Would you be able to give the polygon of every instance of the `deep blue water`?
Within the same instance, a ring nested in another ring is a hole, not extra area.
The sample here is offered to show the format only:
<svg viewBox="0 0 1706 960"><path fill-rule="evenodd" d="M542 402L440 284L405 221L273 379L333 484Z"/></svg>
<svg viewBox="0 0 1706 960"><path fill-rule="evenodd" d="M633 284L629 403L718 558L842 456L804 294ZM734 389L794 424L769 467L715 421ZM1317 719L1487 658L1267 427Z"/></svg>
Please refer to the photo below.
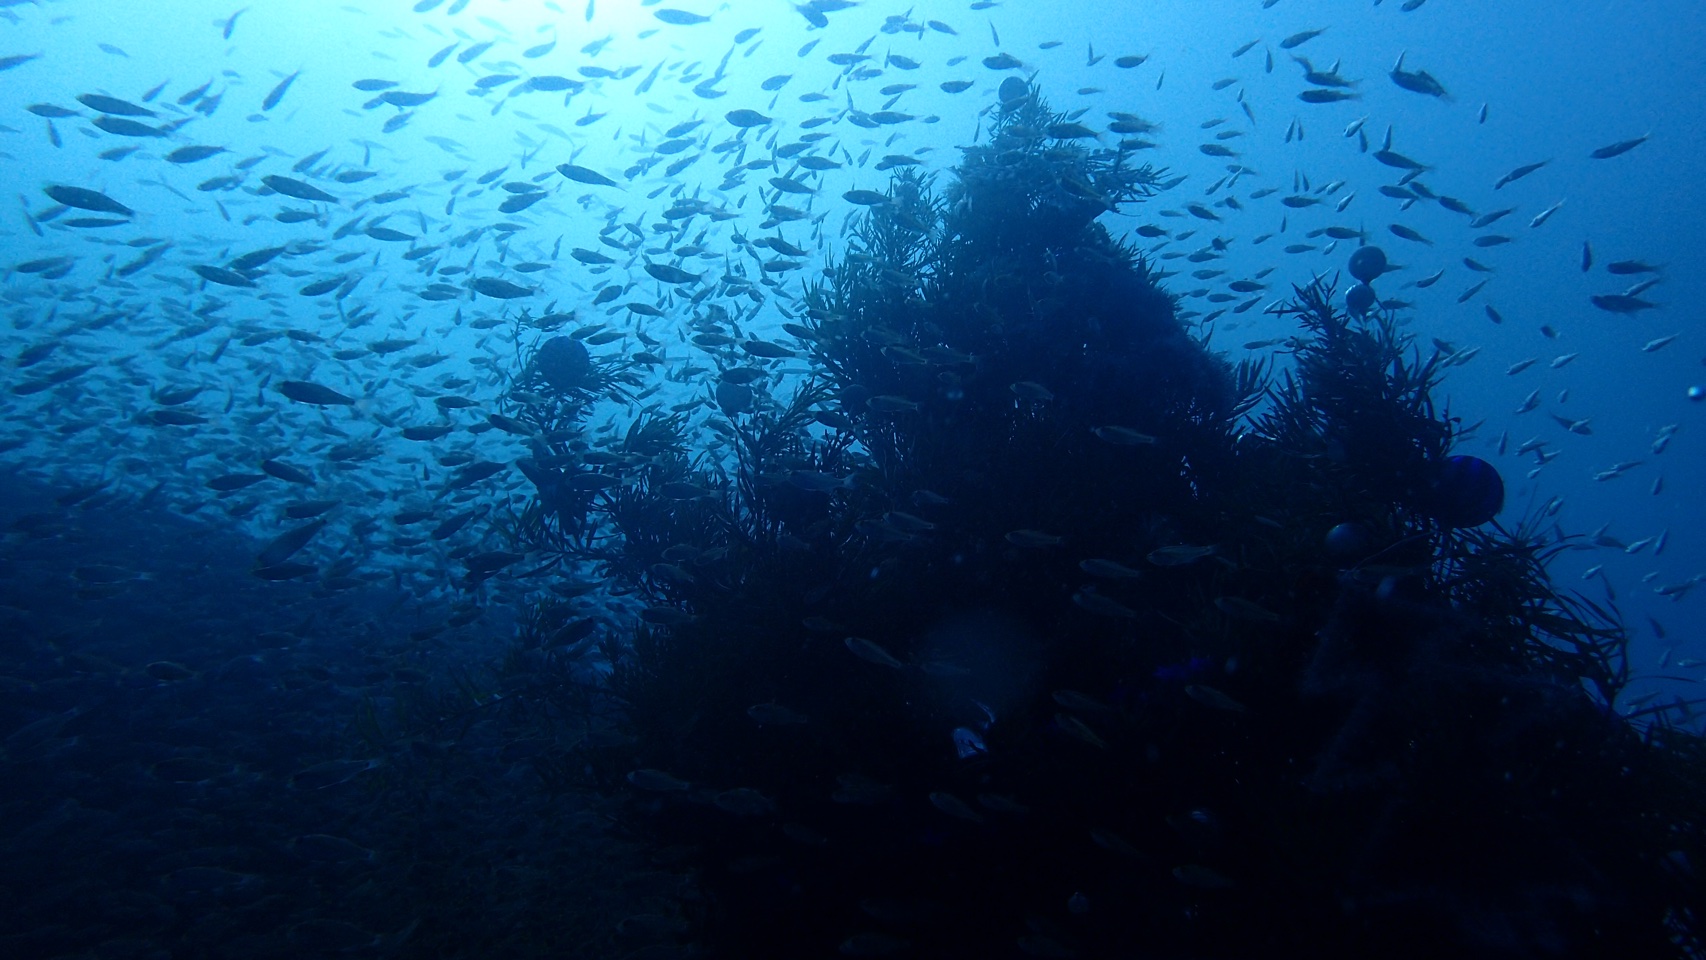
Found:
<svg viewBox="0 0 1706 960"><path fill-rule="evenodd" d="M1473 430L1456 450L1494 463L1508 490L1500 520L1568 537L1549 567L1557 587L1617 608L1631 635L1623 713L1697 696L1706 664L1697 581L1706 571L1699 498L1706 458L1699 445L1703 228L1702 18L1690 2L1507 4L1428 2L859 3L806 16L787 3L263 2L40 0L0 8L0 176L17 200L0 213L3 521L0 569L9 884L33 885L5 914L16 955L176 956L418 949L415 902L456 903L458 876L487 877L443 950L474 951L508 923L583 955L622 955L653 938L608 938L616 920L672 912L680 878L605 836L597 800L539 791L519 748L478 724L418 736L412 762L375 771L316 767L360 756L364 719L481 673L543 597L568 597L584 615L631 628L639 605L619 590L563 588L592 571L541 570L538 553L472 578L468 558L516 546L507 536L535 489L513 464L528 447L492 420L538 334L509 321L571 311L601 356L657 353L628 402L600 401L586 422L599 443L622 434L649 402L685 412L708 459L730 463L692 321L704 300L643 270L661 262L715 278L737 265L769 284L715 292L742 336L785 340L804 288L847 255L855 189L884 190L888 154L945 177L988 129L1002 79L1022 75L1111 148L1110 110L1153 122L1141 157L1184 179L1162 194L1102 216L1109 233L1149 252L1194 333L1231 358L1285 354L1297 324L1266 309L1344 262L1360 241L1319 234L1329 226L1358 231L1399 266L1375 284L1421 353L1455 355L1435 400ZM338 502L278 580L251 575L264 544L306 522L317 499ZM505 897L575 855L590 860L572 908ZM1347 80L1342 101L1308 104L1301 61ZM320 407L281 396L283 381L314 382L350 400ZM1398 59L1442 84L1444 97L1403 89L1389 77ZM1651 279L1632 313L1593 304ZM681 235L663 215L690 200L703 205ZM514 300L477 292L476 277L527 288ZM1426 168L1416 177L1373 156L1384 147ZM770 203L802 209L802 219L763 227ZM439 423L447 438L407 440L402 427ZM496 476L462 483L468 462L505 465ZM309 485L263 470L265 460L306 470ZM307 791L292 779L314 770L340 783ZM559 174L570 163L610 178L605 186ZM1206 265L1184 258L1214 238L1222 253ZM502 699L475 678L470 710ZM798 156L827 157L833 169L800 171ZM355 845L313 853L321 834ZM799 253L750 245L773 235ZM387 790L344 790L386 776Z"/></svg>

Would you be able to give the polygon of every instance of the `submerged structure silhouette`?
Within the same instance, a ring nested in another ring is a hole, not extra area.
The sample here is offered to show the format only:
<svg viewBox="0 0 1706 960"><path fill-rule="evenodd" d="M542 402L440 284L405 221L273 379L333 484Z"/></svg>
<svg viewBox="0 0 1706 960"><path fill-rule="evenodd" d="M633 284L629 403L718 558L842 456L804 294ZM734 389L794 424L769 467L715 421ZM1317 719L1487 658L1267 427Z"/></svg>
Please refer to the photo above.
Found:
<svg viewBox="0 0 1706 960"><path fill-rule="evenodd" d="M1227 957L1307 950L1318 956L1697 956L1701 742L1653 715L1639 728L1610 710L1628 673L1616 613L1554 588L1544 563L1562 545L1534 520L1487 529L1504 489L1489 464L1453 454L1459 422L1434 407L1442 357L1423 357L1371 292L1353 317L1335 307L1335 280L1315 277L1274 310L1300 324L1288 369L1222 360L1180 320L1157 265L1110 235L1097 217L1167 189L1168 175L1122 149L1086 148L1033 85L1008 80L988 129L945 186L903 168L861 216L842 257L785 329L794 343L734 337L716 352L719 447L699 450L685 414L646 413L604 451L585 442L591 404L622 386L623 368L552 339L526 359L510 411L543 438L522 468L539 493L513 520L516 542L573 570L592 566L636 603L633 620L588 616L572 599L593 585L573 580L534 612L502 671L516 724L551 738L572 718L576 747L537 759L548 783L589 783L620 800L620 823L692 873L703 896L648 929L659 943L696 942L716 956ZM1358 252L1350 268L1367 289L1372 253Z"/></svg>

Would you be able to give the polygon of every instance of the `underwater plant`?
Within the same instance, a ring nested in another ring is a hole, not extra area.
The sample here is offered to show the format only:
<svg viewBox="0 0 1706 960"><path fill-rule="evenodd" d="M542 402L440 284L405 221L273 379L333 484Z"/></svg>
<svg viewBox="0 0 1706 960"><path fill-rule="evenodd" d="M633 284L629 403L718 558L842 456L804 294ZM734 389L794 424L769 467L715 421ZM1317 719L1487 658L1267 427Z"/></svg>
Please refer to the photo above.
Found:
<svg viewBox="0 0 1706 960"><path fill-rule="evenodd" d="M1617 615L1553 587L1544 563L1561 546L1532 520L1511 531L1482 525L1499 478L1453 454L1458 421L1434 408L1442 358L1422 358L1383 307L1340 313L1327 280L1300 285L1277 311L1301 324L1291 370L1225 362L1180 319L1161 270L1102 226L1099 214L1161 194L1170 181L1122 148L1087 147L1029 83L1007 81L986 141L970 147L947 188L903 167L861 216L826 280L810 287L785 345L750 337L716 339L715 444L696 451L687 418L648 411L602 452L578 437L579 379L600 368L568 347L534 353L519 383L568 393L518 414L553 439L525 470L538 488L518 535L599 576L634 609L633 621L595 624L543 606L527 627L512 678L558 656L597 656L609 679L537 685L522 696L572 698L588 729L575 753L588 781L619 800L623 827L694 871L691 937L725 956L1232 956L1308 950L1325 955L1683 955L1697 917L1699 742L1662 722L1644 733L1609 710L1628 674ZM783 393L781 366L805 361L810 374Z"/></svg>

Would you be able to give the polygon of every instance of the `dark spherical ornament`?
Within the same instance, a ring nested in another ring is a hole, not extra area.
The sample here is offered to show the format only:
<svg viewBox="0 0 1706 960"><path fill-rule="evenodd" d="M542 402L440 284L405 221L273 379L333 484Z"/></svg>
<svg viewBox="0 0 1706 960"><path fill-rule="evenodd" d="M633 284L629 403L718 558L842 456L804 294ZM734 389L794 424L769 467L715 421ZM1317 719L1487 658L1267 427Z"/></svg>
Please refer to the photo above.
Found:
<svg viewBox="0 0 1706 960"><path fill-rule="evenodd" d="M837 395L843 412L851 414L861 414L866 412L866 403L873 394L865 385L855 383L846 387Z"/></svg>
<svg viewBox="0 0 1706 960"><path fill-rule="evenodd" d="M750 412L753 400L753 392L750 386L725 381L719 382L715 390L715 396L719 407L725 415Z"/></svg>
<svg viewBox="0 0 1706 960"><path fill-rule="evenodd" d="M549 385L559 390L571 390L585 387L591 372L592 363L589 351L580 341L565 337L554 337L541 345L534 356L534 366Z"/></svg>
<svg viewBox="0 0 1706 960"><path fill-rule="evenodd" d="M1025 80L1010 75L1002 81L998 89L999 98L1003 104L1012 104L1023 99L1029 95L1029 85Z"/></svg>
<svg viewBox="0 0 1706 960"><path fill-rule="evenodd" d="M1439 465L1428 496L1427 512L1446 527L1459 528L1478 526L1491 520L1503 508L1505 491L1501 476L1492 464L1476 456L1450 456Z"/></svg>
<svg viewBox="0 0 1706 960"><path fill-rule="evenodd" d="M1350 256L1348 268L1353 277L1365 284L1370 284L1388 269L1387 257L1380 248L1373 246L1362 246Z"/></svg>
<svg viewBox="0 0 1706 960"><path fill-rule="evenodd" d="M1688 388L1687 393L1688 399L1695 402L1699 402L1706 399L1706 386L1695 385Z"/></svg>
<svg viewBox="0 0 1706 960"><path fill-rule="evenodd" d="M1363 316L1371 310L1376 302L1376 295L1373 289L1366 283L1358 283L1346 289L1344 297L1346 309L1354 316Z"/></svg>
<svg viewBox="0 0 1706 960"><path fill-rule="evenodd" d="M1367 529L1361 524L1353 522L1345 522L1336 525L1329 530L1325 538L1325 545L1330 553L1341 558L1357 558L1366 554L1370 540Z"/></svg>

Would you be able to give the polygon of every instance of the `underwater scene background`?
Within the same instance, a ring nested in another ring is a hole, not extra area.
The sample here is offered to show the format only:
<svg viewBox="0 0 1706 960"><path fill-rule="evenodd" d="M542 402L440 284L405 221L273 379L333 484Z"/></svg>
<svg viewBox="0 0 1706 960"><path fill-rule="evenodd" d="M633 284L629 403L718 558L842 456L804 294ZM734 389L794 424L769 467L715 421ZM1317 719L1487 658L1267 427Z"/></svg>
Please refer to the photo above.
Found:
<svg viewBox="0 0 1706 960"><path fill-rule="evenodd" d="M428 0L412 3L0 0L0 242L0 692L0 951L6 957L1702 957L1702 700L1701 345L1702 22L1693 4L1470 4L1461 0L959 3Z"/></svg>

